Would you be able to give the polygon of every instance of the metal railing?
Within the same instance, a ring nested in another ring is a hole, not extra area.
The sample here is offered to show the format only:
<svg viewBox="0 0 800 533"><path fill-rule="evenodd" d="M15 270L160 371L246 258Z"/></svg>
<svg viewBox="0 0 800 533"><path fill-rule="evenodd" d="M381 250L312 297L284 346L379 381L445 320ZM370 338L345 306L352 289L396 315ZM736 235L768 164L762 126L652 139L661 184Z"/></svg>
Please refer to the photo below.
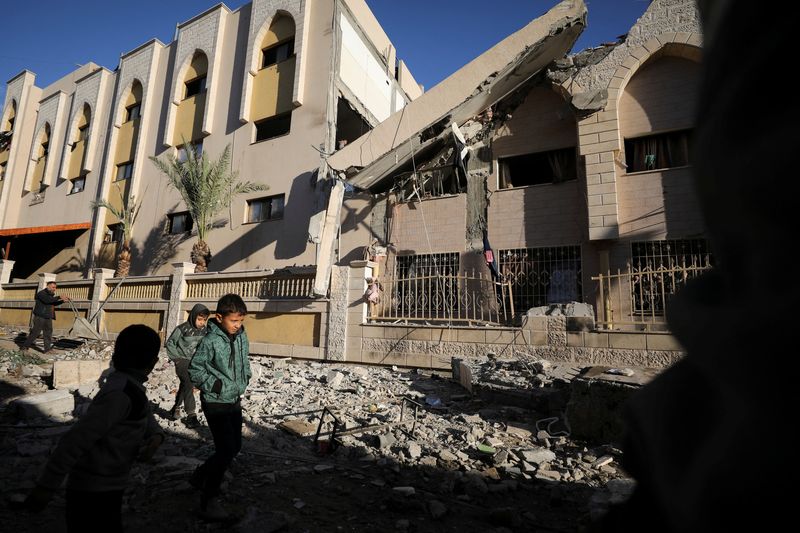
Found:
<svg viewBox="0 0 800 533"><path fill-rule="evenodd" d="M596 323L599 328L611 330L634 325L635 329L654 330L666 330L665 308L670 297L679 291L689 279L696 277L713 268L708 260L704 264L659 265L655 266L647 265L635 267L628 264L625 270L619 269L614 273L601 274L591 279L598 282L600 303L597 310L598 319Z"/></svg>
<svg viewBox="0 0 800 533"><path fill-rule="evenodd" d="M428 275L405 277L386 277L380 280L379 302L370 305L370 319L380 321L405 322L460 323L467 325L474 323L507 324L513 319L514 311L510 282L496 282L489 276L478 272L470 275Z"/></svg>

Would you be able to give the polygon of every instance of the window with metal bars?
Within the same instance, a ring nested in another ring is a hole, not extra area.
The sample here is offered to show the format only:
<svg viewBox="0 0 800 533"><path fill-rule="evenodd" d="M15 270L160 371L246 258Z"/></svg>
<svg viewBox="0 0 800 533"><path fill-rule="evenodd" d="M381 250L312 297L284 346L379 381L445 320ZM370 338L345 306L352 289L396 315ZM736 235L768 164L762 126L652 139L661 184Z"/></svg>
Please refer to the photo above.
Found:
<svg viewBox="0 0 800 533"><path fill-rule="evenodd" d="M668 240L631 242L631 295L633 312L637 314L662 315L669 297L676 292L687 280L700 274L704 270L713 266L713 257L708 240L703 239L684 239L680 240Z"/></svg>
<svg viewBox="0 0 800 533"><path fill-rule="evenodd" d="M524 312L528 309L544 305L582 300L582 275L580 246L560 246L556 247L509 249L499 251L499 267L503 280L510 283L515 312Z"/></svg>
<svg viewBox="0 0 800 533"><path fill-rule="evenodd" d="M396 291L394 297L402 315L433 319L437 318L446 319L453 316L459 303L458 279L459 267L459 254L455 252L401 256L397 256L395 269Z"/></svg>

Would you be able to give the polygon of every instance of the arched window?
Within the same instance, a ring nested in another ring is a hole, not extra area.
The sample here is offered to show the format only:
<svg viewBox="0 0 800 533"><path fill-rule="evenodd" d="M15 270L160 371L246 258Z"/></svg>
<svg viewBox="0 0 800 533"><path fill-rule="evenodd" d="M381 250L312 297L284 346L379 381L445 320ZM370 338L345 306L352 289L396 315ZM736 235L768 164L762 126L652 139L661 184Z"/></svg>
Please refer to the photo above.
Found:
<svg viewBox="0 0 800 533"><path fill-rule="evenodd" d="M123 102L124 108L122 117L123 121L118 130L114 159L113 179L117 181L130 179L133 174L135 152L138 141L142 108L142 85L138 80L134 80L128 93Z"/></svg>
<svg viewBox="0 0 800 533"><path fill-rule="evenodd" d="M689 165L691 160L689 150L700 70L699 64L689 59L662 54L650 60L635 73L626 86L619 102L620 132L624 140L627 173L658 170Z"/></svg>
<svg viewBox="0 0 800 533"><path fill-rule="evenodd" d="M293 18L284 14L278 14L272 21L260 44L260 53L259 68L253 83L251 110L251 119L255 124L255 141L260 141L288 133L290 129L296 58L294 53L295 25Z"/></svg>
<svg viewBox="0 0 800 533"><path fill-rule="evenodd" d="M69 145L70 152L69 159L68 173L67 177L71 183L69 194L78 193L84 191L85 181L85 176L84 167L86 152L91 124L92 114L91 109L88 104L84 104L81 112L78 118L75 129L71 134L71 141Z"/></svg>
<svg viewBox="0 0 800 533"><path fill-rule="evenodd" d="M208 58L202 51L196 51L183 77L182 97L177 110L173 141L173 145L180 146L184 141L196 141L202 137L202 126L206 103L206 82L208 70Z"/></svg>
<svg viewBox="0 0 800 533"><path fill-rule="evenodd" d="M33 172L30 190L34 192L39 192L42 186L48 159L51 130L49 123L45 123L41 133L37 141L36 149L34 157L34 163Z"/></svg>
<svg viewBox="0 0 800 533"><path fill-rule="evenodd" d="M5 118L0 125L0 181L5 178L7 164L9 157L9 150L12 138L15 119L16 119L16 102L12 99Z"/></svg>

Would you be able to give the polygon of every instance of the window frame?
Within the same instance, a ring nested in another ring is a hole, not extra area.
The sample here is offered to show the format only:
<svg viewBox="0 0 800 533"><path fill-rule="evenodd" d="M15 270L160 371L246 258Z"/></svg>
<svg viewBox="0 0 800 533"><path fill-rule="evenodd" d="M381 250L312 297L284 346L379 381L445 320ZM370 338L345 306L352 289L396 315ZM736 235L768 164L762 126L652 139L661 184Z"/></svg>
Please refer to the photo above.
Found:
<svg viewBox="0 0 800 533"><path fill-rule="evenodd" d="M137 119L141 118L141 102L137 102L126 107L126 118L124 122L130 122ZM134 108L136 111L136 116L132 116Z"/></svg>
<svg viewBox="0 0 800 533"><path fill-rule="evenodd" d="M283 62L295 57L295 36L293 36L277 43L261 49L261 62L260 71L274 65L278 65ZM283 47L288 45L288 54L282 59L278 59L278 51ZM275 50L275 61L267 63L267 53Z"/></svg>
<svg viewBox="0 0 800 533"><path fill-rule="evenodd" d="M284 217L286 203L285 202L285 194L281 194L275 195L250 199L246 201L245 224L254 224L278 220L282 220ZM266 209L262 208L262 212L266 211L268 216L257 219L253 219L251 215L253 207L255 203L265 203ZM280 200L280 211L278 215L273 216L273 200Z"/></svg>
<svg viewBox="0 0 800 533"><path fill-rule="evenodd" d="M189 211L179 211L181 212L169 213L167 215L167 224L165 229L165 233L171 235L179 235L189 233L191 232L194 226L194 221ZM182 231L174 231L174 226L175 220L179 217L185 217L185 229Z"/></svg>
<svg viewBox="0 0 800 533"><path fill-rule="evenodd" d="M115 165L117 170L115 176L115 181L120 181L132 178L133 174L133 169L134 165L132 160ZM123 167L130 169L127 175L120 177L120 172Z"/></svg>
<svg viewBox="0 0 800 533"><path fill-rule="evenodd" d="M69 179L71 186L68 195L78 194L84 191L86 186L86 175L82 175L77 177ZM76 189L76 185L80 180L81 186L79 190L74 190Z"/></svg>
<svg viewBox="0 0 800 533"><path fill-rule="evenodd" d="M254 122L254 139L253 144L262 142L288 135L291 133L291 125L292 111L287 112L271 116ZM288 118L288 126L286 131L281 131L270 136L261 138L259 140L259 126L260 126L268 122L276 122L281 121Z"/></svg>
<svg viewBox="0 0 800 533"><path fill-rule="evenodd" d="M183 101L194 96L205 93L207 90L206 82L207 84L207 74L203 74L192 79L184 82L184 96ZM199 84L198 90L189 94L190 90L190 86L192 86L195 84Z"/></svg>
<svg viewBox="0 0 800 533"><path fill-rule="evenodd" d="M513 155L499 156L497 159L497 191L518 189L529 187L543 186L566 183L577 180L579 172L578 167L578 155L577 146L568 146L568 147L524 153ZM569 159L573 166L565 170L571 171L573 175L558 179L554 174L546 181L516 185L512 185L513 173L510 169L505 171L509 164L509 160L518 160L524 158L548 158L549 154L566 153L571 150L573 157Z"/></svg>

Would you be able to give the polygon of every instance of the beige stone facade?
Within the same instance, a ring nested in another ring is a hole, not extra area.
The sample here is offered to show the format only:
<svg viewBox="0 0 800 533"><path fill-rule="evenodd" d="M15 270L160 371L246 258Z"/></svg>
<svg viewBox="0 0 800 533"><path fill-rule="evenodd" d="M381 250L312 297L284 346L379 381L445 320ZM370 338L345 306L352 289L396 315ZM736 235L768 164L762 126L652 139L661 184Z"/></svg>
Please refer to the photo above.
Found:
<svg viewBox="0 0 800 533"><path fill-rule="evenodd" d="M15 263L13 278L35 278L37 272L57 272L62 278L87 276L93 267L113 267L117 244L113 217L103 209L93 210L90 203L103 198L114 204L133 196L143 204L133 232L133 275L168 273L172 261L187 260L195 237L189 232L170 232L172 215L187 211L178 193L164 186L166 181L149 159L177 153L184 141L198 144L209 157L217 157L227 144L231 147L233 166L242 179L266 185L268 190L236 198L228 213L221 214L208 240L213 254L211 270L240 270L316 264L316 247L308 238L309 220L319 211L315 171L320 167L320 152L332 152L338 141L354 140L359 122L369 128L420 94L421 89L398 59L394 47L363 0L256 0L236 10L218 5L176 26L176 41L166 44L154 39L123 55L114 72L90 63L45 88L36 87L34 74L26 70L8 81L0 131L14 131L10 145L0 156L3 172L0 193L0 243ZM283 205L282 213L259 222L250 222L249 202L266 196ZM358 89L362 82L386 89L378 97Z"/></svg>

